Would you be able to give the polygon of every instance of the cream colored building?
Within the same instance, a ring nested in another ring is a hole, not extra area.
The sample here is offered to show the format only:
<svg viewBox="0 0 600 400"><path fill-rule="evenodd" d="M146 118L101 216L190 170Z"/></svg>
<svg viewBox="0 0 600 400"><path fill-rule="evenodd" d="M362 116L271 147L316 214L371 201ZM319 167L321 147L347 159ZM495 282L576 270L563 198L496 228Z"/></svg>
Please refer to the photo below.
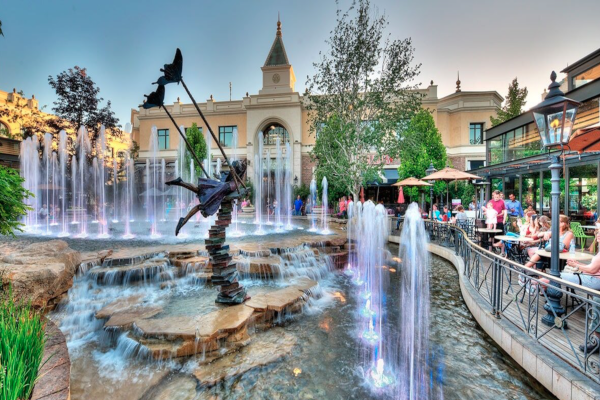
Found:
<svg viewBox="0 0 600 400"><path fill-rule="evenodd" d="M18 120L14 121L8 116L4 115L7 110L14 110L25 118L35 112L38 112L44 115L47 115L39 110L39 103L35 96L28 98L22 96L14 88L12 92L5 92L0 90L0 136L19 139L22 135L22 118Z"/></svg>
<svg viewBox="0 0 600 400"><path fill-rule="evenodd" d="M299 183L309 183L312 178L313 168L309 155L315 140L309 133L307 111L303 106L303 97L295 90L296 76L284 47L280 22L278 22L276 35L262 67L263 85L257 94L248 94L240 100L226 101L216 101L211 98L199 106L229 156L235 151L229 144L233 127L237 127L238 143L236 155L249 161L248 176L253 177L254 157L258 150L258 132L264 132L264 153L269 148L274 156L274 137L279 135L290 143L291 155L292 175ZM496 91L472 92L460 92L460 82L457 82L457 92L442 98L438 98L436 85L432 83L424 90L423 107L431 109L449 156L455 166L461 169L471 169L485 161L485 146L483 142L483 131L489 126L490 116L495 114L503 99ZM137 110L132 109L131 118L134 139L140 146L140 162L150 157L149 148L149 138L152 126L156 126L159 133L160 158L164 158L168 163L176 160L180 139L178 133L164 111L158 108L144 109L140 106ZM195 122L205 135L209 135L193 104L183 104L179 100L173 104L165 105L178 124L189 127ZM399 161L388 159L386 163L386 177L393 179ZM470 135L475 125L479 136L476 141L480 144L471 144ZM214 141L212 145L213 164L221 155Z"/></svg>

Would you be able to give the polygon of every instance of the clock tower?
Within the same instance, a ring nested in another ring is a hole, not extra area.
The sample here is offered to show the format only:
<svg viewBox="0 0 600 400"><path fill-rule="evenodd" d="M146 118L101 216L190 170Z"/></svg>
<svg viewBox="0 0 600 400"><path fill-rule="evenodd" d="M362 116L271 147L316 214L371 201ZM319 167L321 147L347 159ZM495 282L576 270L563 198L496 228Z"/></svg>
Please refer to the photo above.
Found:
<svg viewBox="0 0 600 400"><path fill-rule="evenodd" d="M264 65L261 69L263 73L263 86L259 93L261 95L266 94L293 93L296 80L293 68L290 64L286 53L282 38L281 23L278 19L276 36L267 57Z"/></svg>

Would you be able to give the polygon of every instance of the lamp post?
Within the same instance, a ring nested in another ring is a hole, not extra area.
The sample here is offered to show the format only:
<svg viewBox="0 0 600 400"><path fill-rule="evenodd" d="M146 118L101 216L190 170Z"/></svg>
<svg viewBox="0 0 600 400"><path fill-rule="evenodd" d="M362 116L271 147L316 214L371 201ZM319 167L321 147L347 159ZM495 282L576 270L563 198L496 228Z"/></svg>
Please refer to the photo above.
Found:
<svg viewBox="0 0 600 400"><path fill-rule="evenodd" d="M432 208L434 203L433 200L433 185L436 182L434 181L429 181L429 182L432 186L430 186L430 219L433 220L433 208ZM430 164L429 168L425 171L427 176L428 176L438 171L437 170L434 166L432 162L430 162Z"/></svg>
<svg viewBox="0 0 600 400"><path fill-rule="evenodd" d="M560 88L560 84L556 82L557 74L553 71L550 78L552 82L548 87L549 91L543 102L532 108L533 117L541 138L542 144L544 148L560 147L562 152L562 147L569 144L578 108L581 103L565 97ZM559 202L560 190L559 183L560 179L559 174L561 168L560 153L550 154L551 160L550 164L552 189L551 193L551 255L550 264L551 268L550 275L560 278L559 258L559 226L560 206ZM548 314L542 318L542 322L549 326L566 327L566 322L561 318L565 311L560 302L562 295L559 284L553 281L546 291L548 300L544 307Z"/></svg>

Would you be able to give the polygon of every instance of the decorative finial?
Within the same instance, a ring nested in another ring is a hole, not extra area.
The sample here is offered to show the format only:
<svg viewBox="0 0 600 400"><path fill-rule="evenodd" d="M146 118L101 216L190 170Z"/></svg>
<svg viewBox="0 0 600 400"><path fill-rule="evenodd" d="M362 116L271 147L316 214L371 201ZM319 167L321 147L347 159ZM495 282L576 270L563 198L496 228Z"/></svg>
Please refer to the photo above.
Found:
<svg viewBox="0 0 600 400"><path fill-rule="evenodd" d="M16 93L16 88L13 88L13 93Z"/></svg>
<svg viewBox="0 0 600 400"><path fill-rule="evenodd" d="M556 82L557 75L555 71L552 71L550 78L552 82L548 87L549 91L545 97L545 99L549 99L553 97L562 96L564 96L564 94L560 89L560 83Z"/></svg>
<svg viewBox="0 0 600 400"><path fill-rule="evenodd" d="M35 99L35 95L33 93L32 95L32 99Z"/></svg>
<svg viewBox="0 0 600 400"><path fill-rule="evenodd" d="M249 97L249 95L247 91L246 93L246 97Z"/></svg>
<svg viewBox="0 0 600 400"><path fill-rule="evenodd" d="M461 83L459 74L459 70L457 74L456 89L456 93L461 92L461 88L460 87Z"/></svg>
<svg viewBox="0 0 600 400"><path fill-rule="evenodd" d="M431 87L432 85L433 87L434 82L432 79L430 82Z"/></svg>
<svg viewBox="0 0 600 400"><path fill-rule="evenodd" d="M211 93L210 98L210 100L213 101L213 96Z"/></svg>
<svg viewBox="0 0 600 400"><path fill-rule="evenodd" d="M180 103L180 97L177 97L177 102Z"/></svg>
<svg viewBox="0 0 600 400"><path fill-rule="evenodd" d="M278 11L278 15L277 30L277 36L282 36L281 29L281 25L279 13Z"/></svg>

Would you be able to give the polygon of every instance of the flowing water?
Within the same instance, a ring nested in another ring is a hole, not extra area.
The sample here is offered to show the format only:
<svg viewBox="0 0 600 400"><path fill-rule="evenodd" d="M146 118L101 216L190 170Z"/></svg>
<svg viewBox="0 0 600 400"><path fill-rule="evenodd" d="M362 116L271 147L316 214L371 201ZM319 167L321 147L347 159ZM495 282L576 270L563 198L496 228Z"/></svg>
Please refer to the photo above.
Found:
<svg viewBox="0 0 600 400"><path fill-rule="evenodd" d="M164 305L164 313L171 315L186 315L214 310L214 293L208 288L185 286L172 292L158 290L156 283L128 286L98 286L86 276L79 276L69 294L69 302L51 316L68 336L72 365L71 396L73 400L106 398L117 399L311 399L390 399L394 395L374 389L366 379L358 348L357 310L364 300L352 295L356 288L345 275L318 268L313 270L319 277L322 289L322 298L311 301L302 314L279 321L273 332L277 335L292 335L297 342L288 356L264 367L251 370L238 377L227 380L213 387L199 387L190 372L196 364L194 360L154 362L147 360L143 352L125 335L111 336L110 332L102 332L101 323L92 316L103 305L118 298L136 294L146 296L146 301ZM433 256L428 270L431 287L429 346L436 369L435 374L438 390L433 398L458 399L548 399L553 397L495 345L474 320L462 299L457 273L450 263ZM390 277L386 306L390 312L385 329L391 329L398 324L400 272L387 267ZM263 291L278 289L278 284L244 279L244 286ZM282 268L294 268L303 256L299 254L297 260L283 263ZM392 254L398 254L398 246L388 246Z"/></svg>

